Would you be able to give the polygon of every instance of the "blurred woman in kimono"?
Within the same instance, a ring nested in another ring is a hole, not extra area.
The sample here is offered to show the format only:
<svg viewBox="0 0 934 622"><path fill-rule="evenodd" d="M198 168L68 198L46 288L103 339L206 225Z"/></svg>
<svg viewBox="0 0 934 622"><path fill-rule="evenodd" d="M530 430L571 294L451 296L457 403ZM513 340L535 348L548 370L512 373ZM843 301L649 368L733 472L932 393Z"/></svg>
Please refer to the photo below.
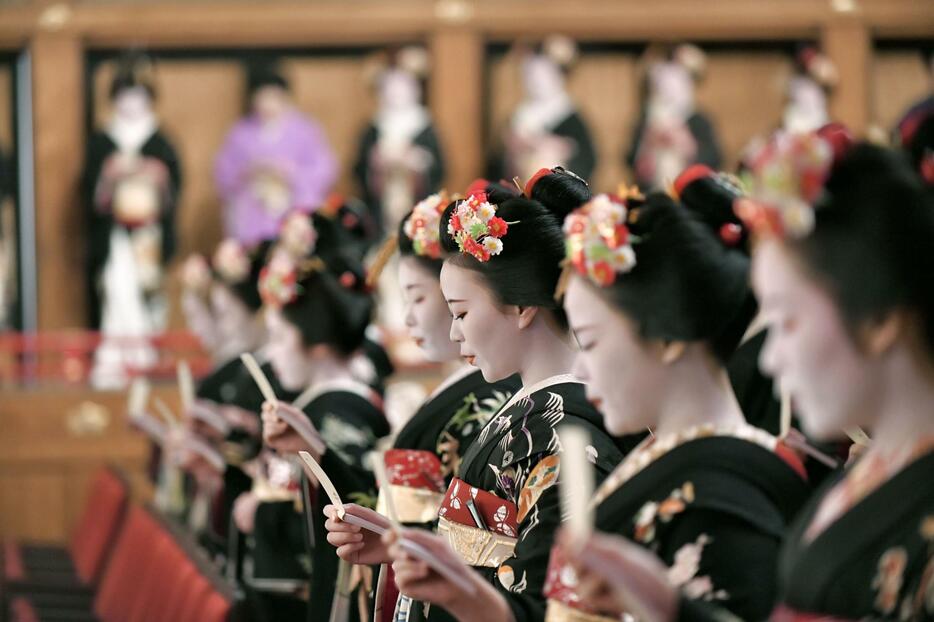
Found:
<svg viewBox="0 0 934 622"><path fill-rule="evenodd" d="M370 208L381 232L395 231L404 215L417 202L440 189L445 172L443 152L429 112L423 102L423 91L430 67L428 52L421 47L410 46L379 55L369 67L377 98L376 112L360 138L354 172L363 194L364 201Z"/></svg>
<svg viewBox="0 0 934 622"><path fill-rule="evenodd" d="M635 183L646 191L663 188L691 164L700 163L715 169L720 167L721 155L715 130L709 118L695 106L695 85L703 78L706 62L705 54L698 47L684 43L669 51L663 58L655 59L656 53L653 48L646 54L650 59L643 81L644 99L639 118L633 131L626 162L634 174Z"/></svg>
<svg viewBox="0 0 934 622"><path fill-rule="evenodd" d="M848 469L835 475L805 506L788 533L777 568L779 604L770 618L777 621L830 620L934 620L934 478L934 424L929 407L934 397L934 304L929 279L934 263L930 250L934 235L934 207L931 196L899 153L865 143L840 149L813 135L777 135L758 156L754 170L754 199L738 208L759 239L754 252L753 282L771 331L760 362L794 397L806 432L819 439L835 439L846 429L863 428L871 435L871 444ZM596 538L576 555L579 576L603 602L620 604L619 595L637 599L643 609L655 612L654 619L723 619L719 607L680 599L659 564L626 542Z"/></svg>
<svg viewBox="0 0 934 622"><path fill-rule="evenodd" d="M567 91L566 80L578 54L575 43L566 37L552 36L534 49L520 49L520 68L524 97L511 117L505 130L502 151L491 164L489 174L492 179L512 179L515 175L526 181L541 167L560 166L573 171L586 181L590 179L596 166L596 153L590 130Z"/></svg>
<svg viewBox="0 0 934 622"><path fill-rule="evenodd" d="M228 134L215 162L215 181L223 206L225 234L248 246L276 237L285 216L294 209L309 213L321 207L338 175L337 163L321 127L297 108L290 99L288 82L277 70L267 66L256 66L249 69L247 93L250 109L249 114L235 125Z"/></svg>
<svg viewBox="0 0 934 622"><path fill-rule="evenodd" d="M256 494L259 503L245 509L239 519L252 529L251 572L244 577L262 620L328 619L334 606L339 613L348 604L336 595L340 561L325 539L323 507L325 494L309 487L296 454L300 450L310 451L328 472L343 498L372 506L375 502L375 485L372 476L362 482L353 476L368 468L367 457L378 439L389 433L378 393L355 376L351 361L363 348L373 302L365 287L362 268L337 245L321 246L320 241L340 239L313 228L311 217L296 211L284 221L281 238L263 271L259 287L266 309L270 362L284 389L301 394L292 402L263 403L263 444L275 454L267 460L269 494ZM316 442L312 444L277 414L284 410L307 422Z"/></svg>
<svg viewBox="0 0 934 622"><path fill-rule="evenodd" d="M153 106L156 93L153 65L150 59L138 55L124 57L119 63L110 90L112 115L107 127L92 134L88 144L82 183L82 192L87 211L88 233L88 292L90 323L104 332L104 340L96 352L92 380L96 386L123 386L128 368L146 369L155 362L155 351L144 341L148 337L165 329L167 305L163 292L164 268L175 251L174 218L181 182L180 164L173 146L161 131ZM118 343L113 337L139 339L132 344Z"/></svg>

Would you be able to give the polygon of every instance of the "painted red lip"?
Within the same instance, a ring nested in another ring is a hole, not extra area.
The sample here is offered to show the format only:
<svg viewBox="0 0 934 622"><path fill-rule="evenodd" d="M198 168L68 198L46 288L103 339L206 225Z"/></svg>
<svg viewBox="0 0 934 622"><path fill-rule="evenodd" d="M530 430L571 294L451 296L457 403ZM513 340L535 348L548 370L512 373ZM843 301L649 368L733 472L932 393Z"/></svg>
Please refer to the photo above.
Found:
<svg viewBox="0 0 934 622"><path fill-rule="evenodd" d="M474 364L476 357L472 355L467 355L469 356L465 356L461 357L464 358L470 365L474 365Z"/></svg>
<svg viewBox="0 0 934 622"><path fill-rule="evenodd" d="M421 347L424 343L426 341L422 338L414 338L414 342L415 342L417 346Z"/></svg>
<svg viewBox="0 0 934 622"><path fill-rule="evenodd" d="M588 400L593 407L598 410L600 410L603 402L603 400L599 398L593 398Z"/></svg>

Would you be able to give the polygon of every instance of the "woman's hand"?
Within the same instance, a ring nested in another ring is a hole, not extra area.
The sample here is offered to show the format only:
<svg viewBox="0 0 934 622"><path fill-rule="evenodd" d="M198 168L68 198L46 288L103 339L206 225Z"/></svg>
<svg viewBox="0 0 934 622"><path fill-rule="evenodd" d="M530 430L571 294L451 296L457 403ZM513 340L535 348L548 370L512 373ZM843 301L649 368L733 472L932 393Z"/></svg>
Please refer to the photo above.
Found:
<svg viewBox="0 0 934 622"><path fill-rule="evenodd" d="M231 428L244 430L249 434L253 436L259 436L261 432L261 419L254 413L233 405L220 405L219 412Z"/></svg>
<svg viewBox="0 0 934 622"><path fill-rule="evenodd" d="M302 411L283 402L265 402L262 407L263 443L281 453L296 453L300 451L308 451L316 460L320 460L325 445L319 434L307 417ZM300 427L296 428L291 426L278 416L280 411L285 411L300 423Z"/></svg>
<svg viewBox="0 0 934 622"><path fill-rule="evenodd" d="M383 543L388 546L397 585L402 593L414 599L433 603L443 607L462 622L511 622L514 618L511 610L503 595L466 564L448 545L442 537L422 530L408 529L398 535L393 529L383 535ZM400 537L422 546L443 564L451 568L462 569L459 573L475 588L471 594L438 573L426 562L410 555L400 544Z"/></svg>
<svg viewBox="0 0 934 622"><path fill-rule="evenodd" d="M328 531L327 539L329 543L337 548L337 555L342 559L351 563L369 565L383 563L387 563L391 561L387 548L378 534L344 521L338 517L337 508L332 505L328 505L322 510L327 517L325 527ZM383 516L373 510L354 504L345 504L344 509L346 514L351 514L388 529L391 523Z"/></svg>
<svg viewBox="0 0 934 622"><path fill-rule="evenodd" d="M666 622L674 619L677 612L679 595L677 589L668 582L667 568L653 553L621 537L595 532L583 546L576 547L571 544L566 532L561 532L557 541L563 549L566 559L577 575L578 584L576 590L581 600L590 604L602 612L618 617L625 613L630 613L639 619Z"/></svg>
<svg viewBox="0 0 934 622"><path fill-rule="evenodd" d="M252 533L255 525L255 518L259 501L256 495L251 492L243 493L237 497L233 505L232 514L235 524L240 531L246 534Z"/></svg>

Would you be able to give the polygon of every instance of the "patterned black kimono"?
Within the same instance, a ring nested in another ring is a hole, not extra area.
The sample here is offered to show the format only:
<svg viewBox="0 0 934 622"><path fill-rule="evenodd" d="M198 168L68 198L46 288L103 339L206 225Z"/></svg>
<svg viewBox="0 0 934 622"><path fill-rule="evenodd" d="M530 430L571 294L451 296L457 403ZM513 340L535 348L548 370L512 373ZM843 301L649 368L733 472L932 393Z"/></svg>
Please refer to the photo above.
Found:
<svg viewBox="0 0 934 622"><path fill-rule="evenodd" d="M803 536L818 510L822 499L842 478L842 474L831 479L824 488L803 510L789 533L781 555L778 574L783 603L772 618L781 621L828 620L897 620L926 621L934 620L934 451L928 451L869 494L808 542Z"/></svg>
<svg viewBox="0 0 934 622"><path fill-rule="evenodd" d="M775 603L775 566L784 530L808 495L802 464L772 436L746 424L718 429L711 425L692 428L674 437L650 440L630 454L597 491L596 526L600 531L619 534L654 551L669 568L669 579L680 588L686 606L681 607L680 619L693 620L691 602L712 602L743 620L765 620ZM546 591L549 597L548 620L604 620L574 593L574 582L556 553L550 567Z"/></svg>
<svg viewBox="0 0 934 622"><path fill-rule="evenodd" d="M577 110L572 110L569 114L549 128L548 132L556 136L568 139L574 144L573 152L567 161L563 163L556 163L573 172L585 180L590 180L597 165L597 153L588 124ZM509 156L505 153L499 153L488 164L487 176L491 179L510 179L519 173L515 164L511 162Z"/></svg>
<svg viewBox="0 0 934 622"><path fill-rule="evenodd" d="M556 427L565 424L580 426L590 433L592 441L588 451L599 480L606 476L622 458L624 452L604 430L601 416L586 399L584 385L569 376L559 376L533 386L515 397L492 418L463 456L459 477L454 479L449 487L440 511L438 531L461 557L504 595L517 622L543 619L545 603L542 593L549 552L561 520L560 501L557 484L560 465L560 447ZM400 599L396 620L444 620L452 618L442 607Z"/></svg>
<svg viewBox="0 0 934 622"><path fill-rule="evenodd" d="M329 614L336 580L338 558L334 549L326 544L321 508L327 501L323 493L307 495L297 456L286 457L293 464L294 488L291 499L261 503L257 509L253 534L252 573L246 581L255 589L269 593L279 592L279 597L262 596L267 607L266 615L278 620L303 619L307 610ZM366 455L374 448L377 439L389 432L378 397L368 386L352 381L337 381L321 384L300 396L296 406L303 410L317 429L328 448L322 463L346 462L355 466L363 466ZM375 496L373 485L365 489L342 490L343 499L367 504L366 498ZM296 596L310 583L311 600L307 605ZM305 516L311 517L314 525L311 530ZM324 547L315 545L324 541Z"/></svg>
<svg viewBox="0 0 934 622"><path fill-rule="evenodd" d="M444 381L400 430L393 443L393 452L387 453L387 470L396 510L403 524L433 530L437 515L445 491L453 478L457 476L463 452L469 447L489 420L521 386L519 378L515 376L493 384L487 383L479 370L469 368L456 371ZM390 566L384 565L377 570L379 588L374 596L380 603L370 602L371 611L380 606L384 612L391 612L399 594L393 580ZM412 470L403 473L391 463L392 459L403 462L408 457L413 464L423 464L425 455L437 457L438 472L431 473L432 486L418 485L427 468L421 474ZM383 513L386 491L381 490L377 509Z"/></svg>

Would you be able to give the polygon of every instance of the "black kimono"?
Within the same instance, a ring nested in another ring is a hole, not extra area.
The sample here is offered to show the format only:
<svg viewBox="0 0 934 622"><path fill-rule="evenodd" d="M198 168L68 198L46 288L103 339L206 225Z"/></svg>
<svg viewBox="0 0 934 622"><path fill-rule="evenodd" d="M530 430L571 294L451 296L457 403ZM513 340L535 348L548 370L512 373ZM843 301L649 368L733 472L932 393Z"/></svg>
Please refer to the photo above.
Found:
<svg viewBox="0 0 934 622"><path fill-rule="evenodd" d="M696 151L692 162L688 162L685 166L697 163L706 165L715 170L720 168L722 161L722 155L714 127L710 121L703 113L695 111L685 122L688 130L693 137L696 144ZM625 157L626 165L633 171L637 185L645 190L650 190L659 186L654 180L639 174L640 168L639 162L640 158L646 155L643 151L647 125L646 111L643 110L634 128L630 141L630 146Z"/></svg>
<svg viewBox="0 0 934 622"><path fill-rule="evenodd" d="M572 110L569 114L546 130L550 134L568 139L572 142L573 146L572 154L566 162L554 162L550 165L560 165L584 179L589 181L596 167L596 149L588 125L578 111ZM514 176L523 174L516 163L510 161L510 154L503 152L494 158L488 168L488 177L493 180L504 179L510 179Z"/></svg>
<svg viewBox="0 0 934 622"><path fill-rule="evenodd" d="M516 396L492 418L463 456L459 476L451 482L440 511L438 531L467 564L472 566L504 595L517 622L543 619L545 602L542 592L550 549L561 520L560 502L557 485L560 462L560 447L556 427L560 425L577 425L588 431L593 439L588 451L599 480L606 476L622 458L623 452L603 428L602 417L586 399L584 386L569 376L560 376L540 383ZM396 619L400 622L419 619L446 620L451 616L439 606L400 599Z"/></svg>
<svg viewBox="0 0 934 622"><path fill-rule="evenodd" d="M400 521L409 526L433 529L444 493L453 477L457 476L463 452L469 447L493 414L499 410L520 386L519 378L514 376L494 384L487 383L478 369L456 371L428 398L397 434L391 451L386 453L386 465L391 490ZM392 611L398 596L398 591L392 579L391 567L384 565L378 569L378 589L375 596L384 612ZM387 491L380 490L378 508L382 514ZM426 456L434 456L435 460L426 460ZM437 472L432 470L431 466L438 466ZM373 603L371 611L378 606Z"/></svg>
<svg viewBox="0 0 934 622"><path fill-rule="evenodd" d="M825 495L842 479L842 475L833 478L803 510L789 533L780 558L778 573L782 604L773 616L774 620L893 620L934 621L934 451L928 451L871 492L809 541L804 537Z"/></svg>
<svg viewBox="0 0 934 622"><path fill-rule="evenodd" d="M719 428L709 425L692 428L674 437L651 439L630 454L596 492L596 527L601 531L619 534L654 551L669 568L669 579L682 591L684 602L713 602L744 620L765 620L775 603L775 567L780 544L786 528L809 493L801 463L772 436L748 425ZM549 604L547 620L601 619L577 598L557 555L550 566L548 586ZM682 607L681 619L692 620L690 606Z"/></svg>
<svg viewBox="0 0 934 622"><path fill-rule="evenodd" d="M322 611L325 619L329 616L336 578L338 562L335 550L327 544L320 509L327 501L323 493L308 490L296 455L285 458L292 464L293 477L286 499L260 503L256 513L251 556L253 572L247 575L246 582L252 588L251 595L261 615L270 620L302 620L311 612ZM322 461L323 465L333 461L348 461L356 467L363 467L366 455L373 449L378 438L388 433L388 426L376 396L368 386L353 381L337 381L320 384L302 394L294 404L304 411L320 434L328 449ZM366 504L366 498L376 497L372 483L369 488L341 491L342 498ZM309 596L307 603L300 595Z"/></svg>
<svg viewBox="0 0 934 622"><path fill-rule="evenodd" d="M363 201L370 209L373 220L377 225L378 231L383 232L397 223L384 223L382 200L383 179L380 173L371 162L380 138L380 131L376 124L370 122L361 136L354 168L354 175L361 189ZM412 196L416 201L440 190L445 176L445 163L439 139L433 125L430 123L412 138L412 145L426 150L433 157L430 166L420 175L412 175Z"/></svg>
<svg viewBox="0 0 934 622"><path fill-rule="evenodd" d="M98 131L90 137L85 158L85 167L82 177L82 198L85 206L87 222L87 287L89 322L94 327L99 326L101 311L101 294L98 281L101 272L106 264L109 254L111 228L115 221L109 205L97 205L95 199L96 190L107 160L118 151L118 146L107 133ZM169 172L169 196L161 211L160 220L162 245L161 250L162 266L167 265L175 251L175 210L181 185L181 166L174 147L162 132L157 130L143 144L138 155L143 158L153 158L162 162Z"/></svg>

